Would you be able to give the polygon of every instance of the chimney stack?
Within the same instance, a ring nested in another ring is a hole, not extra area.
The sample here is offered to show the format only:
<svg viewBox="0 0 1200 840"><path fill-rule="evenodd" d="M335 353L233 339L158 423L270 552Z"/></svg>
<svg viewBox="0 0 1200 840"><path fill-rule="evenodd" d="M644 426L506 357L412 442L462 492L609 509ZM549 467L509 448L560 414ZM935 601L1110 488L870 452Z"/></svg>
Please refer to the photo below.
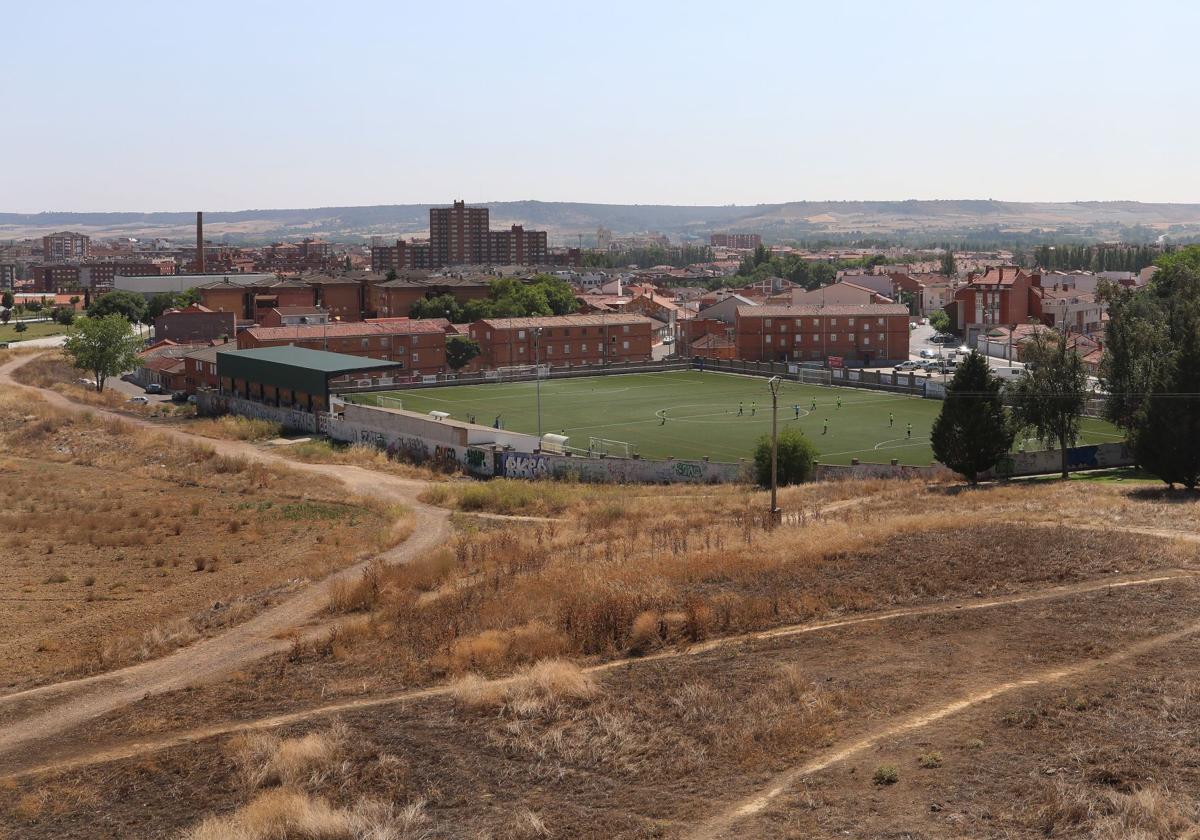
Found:
<svg viewBox="0 0 1200 840"><path fill-rule="evenodd" d="M203 225L203 215L202 211L197 211L196 216L196 242L197 254L195 264L197 273L201 274L205 273L205 259L204 248Z"/></svg>

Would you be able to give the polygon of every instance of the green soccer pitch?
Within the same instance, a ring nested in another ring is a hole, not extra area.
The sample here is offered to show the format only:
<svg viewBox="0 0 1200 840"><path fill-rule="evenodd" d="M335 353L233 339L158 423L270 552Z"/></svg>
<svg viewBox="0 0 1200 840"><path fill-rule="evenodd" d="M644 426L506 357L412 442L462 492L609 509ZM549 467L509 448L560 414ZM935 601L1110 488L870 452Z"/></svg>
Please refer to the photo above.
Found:
<svg viewBox="0 0 1200 840"><path fill-rule="evenodd" d="M697 371L684 371L545 380L541 382L542 433L563 433L569 436L569 446L587 450L590 436L632 443L642 457L710 458L715 461L750 460L757 439L771 431L771 399L766 378ZM779 396L779 428L798 427L815 444L824 463L848 464L853 457L863 462L887 463L894 457L904 464L928 465L934 459L929 444L930 428L940 409L941 401L861 389L817 386L784 381ZM454 419L467 421L472 414L478 424L491 426L498 414L504 429L536 434L536 383L525 382L454 386L352 395L349 400L376 405L378 396L399 397L405 410L414 412L445 411ZM1124 438L1115 428L1098 420L1084 419L1081 443L1115 442Z"/></svg>

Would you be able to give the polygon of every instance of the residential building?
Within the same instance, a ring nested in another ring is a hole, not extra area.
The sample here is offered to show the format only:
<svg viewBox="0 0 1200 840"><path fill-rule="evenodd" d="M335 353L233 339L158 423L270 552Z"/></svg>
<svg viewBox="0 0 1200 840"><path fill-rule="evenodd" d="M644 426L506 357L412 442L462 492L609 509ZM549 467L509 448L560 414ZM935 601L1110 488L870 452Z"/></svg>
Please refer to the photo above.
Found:
<svg viewBox="0 0 1200 840"><path fill-rule="evenodd" d="M17 280L17 265L14 263L0 263L0 290L11 290L15 287Z"/></svg>
<svg viewBox="0 0 1200 840"><path fill-rule="evenodd" d="M732 325L736 322L737 312L740 307L758 305L756 301L739 294L729 294L716 302L699 310L697 317L701 319L715 320L720 321L728 325Z"/></svg>
<svg viewBox="0 0 1200 840"><path fill-rule="evenodd" d="M451 207L430 208L429 215L430 241L432 264L437 267L450 265L485 264L490 259L489 238L489 209L485 207L467 207L463 201L455 201Z"/></svg>
<svg viewBox="0 0 1200 840"><path fill-rule="evenodd" d="M317 306L282 306L259 311L258 325L263 327L278 326L316 325L329 323L329 313Z"/></svg>
<svg viewBox="0 0 1200 840"><path fill-rule="evenodd" d="M710 246L743 250L754 250L762 244L761 234L752 233L711 233L710 238Z"/></svg>
<svg viewBox="0 0 1200 840"><path fill-rule="evenodd" d="M525 231L522 225L512 225L511 230L489 231L489 263L500 265L543 265L548 263L547 233L543 231Z"/></svg>
<svg viewBox="0 0 1200 840"><path fill-rule="evenodd" d="M32 267L33 282L34 291L53 293L78 291L82 289L80 278L80 266L76 264L47 264Z"/></svg>
<svg viewBox="0 0 1200 840"><path fill-rule="evenodd" d="M255 280L247 282L240 276L231 275L197 286L201 305L213 311L233 312L239 322L257 322L261 312L282 306L302 306L311 307L316 304L317 292L313 285L294 279L280 279L271 274L245 275Z"/></svg>
<svg viewBox="0 0 1200 840"><path fill-rule="evenodd" d="M383 275L393 271L398 272L427 269L431 267L431 249L428 243L422 244L406 242L399 239L392 245L379 245L371 247L371 262L372 272Z"/></svg>
<svg viewBox="0 0 1200 840"><path fill-rule="evenodd" d="M478 366L485 369L540 363L557 367L630 361L645 361L651 359L653 324L652 319L639 315L615 314L593 314L502 319L483 319L470 325L469 336L478 342L481 349Z"/></svg>
<svg viewBox="0 0 1200 840"><path fill-rule="evenodd" d="M1106 308L1093 294L1073 289L1043 288L1041 305L1042 309L1041 322L1060 332L1090 334L1101 329L1103 314Z"/></svg>
<svg viewBox="0 0 1200 840"><path fill-rule="evenodd" d="M173 308L165 311L154 320L154 338L160 341L166 339L181 344L206 342L234 336L236 329L236 317L232 311L215 311L199 304L192 304L181 309Z"/></svg>
<svg viewBox="0 0 1200 840"><path fill-rule="evenodd" d="M219 388L219 379L217 374L216 357L217 352L223 349L228 350L237 345L215 344L188 353L183 357L184 365L184 384L183 389L192 395L199 390L214 389Z"/></svg>
<svg viewBox="0 0 1200 840"><path fill-rule="evenodd" d="M736 311L735 340L738 359L753 361L823 361L831 357L860 361L867 365L907 359L909 354L909 312L903 304L888 303L859 305L740 306Z"/></svg>
<svg viewBox="0 0 1200 840"><path fill-rule="evenodd" d="M409 317L413 304L420 300L451 294L460 305L470 300L486 298L490 291L490 280L480 277L433 276L422 273L413 273L405 276L398 276L395 280L371 283L368 292L369 309L379 317Z"/></svg>
<svg viewBox="0 0 1200 840"><path fill-rule="evenodd" d="M788 293L780 296L787 299L783 301L778 301L774 298L770 299L772 303L780 302L789 305L863 305L877 303L893 303L893 299L874 290L848 281L840 281L835 283L810 290L795 288Z"/></svg>
<svg viewBox="0 0 1200 840"><path fill-rule="evenodd" d="M415 374L433 374L445 372L445 342L449 323L442 319L411 320L404 318L389 318L355 322L271 327L253 326L239 333L237 343L240 349L272 347L288 345L389 361L408 372Z"/></svg>
<svg viewBox="0 0 1200 840"><path fill-rule="evenodd" d="M967 284L954 292L952 299L945 309L951 316L953 328L962 333L965 343L972 346L980 335L995 326L1013 326L1034 320L1040 322L1042 317L1042 296L1041 277L1039 273L1028 274L1016 266L989 267L983 276L969 276Z"/></svg>
<svg viewBox="0 0 1200 840"><path fill-rule="evenodd" d="M688 352L689 356L711 359L736 359L736 343L723 335L713 334L703 334L691 343Z"/></svg>
<svg viewBox="0 0 1200 840"><path fill-rule="evenodd" d="M48 235L42 238L43 253L42 257L45 262L76 261L87 259L91 254L91 245L89 236L72 232L65 231Z"/></svg>

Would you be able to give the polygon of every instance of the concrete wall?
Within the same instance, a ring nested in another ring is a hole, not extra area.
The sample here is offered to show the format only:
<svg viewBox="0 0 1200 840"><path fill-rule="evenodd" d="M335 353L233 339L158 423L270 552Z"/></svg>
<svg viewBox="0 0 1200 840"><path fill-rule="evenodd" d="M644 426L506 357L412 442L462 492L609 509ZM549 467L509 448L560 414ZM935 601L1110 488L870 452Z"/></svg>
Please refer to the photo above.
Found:
<svg viewBox="0 0 1200 840"><path fill-rule="evenodd" d="M699 461L633 459L617 458L591 458L561 455L502 452L497 455L496 475L510 478L538 479L543 478L560 478L599 483L695 483L699 484L730 483L749 480L748 465Z"/></svg>
<svg viewBox="0 0 1200 840"><path fill-rule="evenodd" d="M883 478L909 479L918 478L930 480L951 478L953 474L943 466L939 465L925 467L905 465L877 464L868 463L853 465L838 465L816 464L814 472L814 481L853 480Z"/></svg>
<svg viewBox="0 0 1200 840"><path fill-rule="evenodd" d="M196 393L198 412L202 415L234 414L255 419L260 419L278 423L286 430L313 433L318 433L318 418L313 413L274 406L210 391L201 391Z"/></svg>
<svg viewBox="0 0 1200 840"><path fill-rule="evenodd" d="M1132 454L1123 443L1112 443L1068 448L1068 470L1098 469L1132 466L1136 463ZM1042 450L1044 451L1018 453L1003 461L982 477L987 478L1049 474L1059 473L1061 469L1061 450Z"/></svg>

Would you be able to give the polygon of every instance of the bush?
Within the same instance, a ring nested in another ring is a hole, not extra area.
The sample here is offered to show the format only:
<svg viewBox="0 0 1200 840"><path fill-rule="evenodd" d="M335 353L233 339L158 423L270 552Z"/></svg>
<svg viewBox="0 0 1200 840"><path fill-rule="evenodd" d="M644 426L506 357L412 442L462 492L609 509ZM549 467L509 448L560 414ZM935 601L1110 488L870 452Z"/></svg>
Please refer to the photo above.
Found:
<svg viewBox="0 0 1200 840"><path fill-rule="evenodd" d="M814 469L814 463L818 454L816 448L798 429L786 428L778 433L777 478L779 486L802 483L811 479ZM769 487L771 482L771 442L769 435L761 438L756 447L754 454L756 480L760 486Z"/></svg>
<svg viewBox="0 0 1200 840"><path fill-rule="evenodd" d="M26 323L22 321L18 321L14 327L15 332L20 333L25 332L28 328Z"/></svg>
<svg viewBox="0 0 1200 840"><path fill-rule="evenodd" d="M934 751L919 756L918 761L918 765L924 769L935 769L941 767L942 763L942 756L940 752Z"/></svg>
<svg viewBox="0 0 1200 840"><path fill-rule="evenodd" d="M888 785L895 784L899 779L899 773L897 768L893 765L881 765L876 768L873 777L873 782L877 785Z"/></svg>

